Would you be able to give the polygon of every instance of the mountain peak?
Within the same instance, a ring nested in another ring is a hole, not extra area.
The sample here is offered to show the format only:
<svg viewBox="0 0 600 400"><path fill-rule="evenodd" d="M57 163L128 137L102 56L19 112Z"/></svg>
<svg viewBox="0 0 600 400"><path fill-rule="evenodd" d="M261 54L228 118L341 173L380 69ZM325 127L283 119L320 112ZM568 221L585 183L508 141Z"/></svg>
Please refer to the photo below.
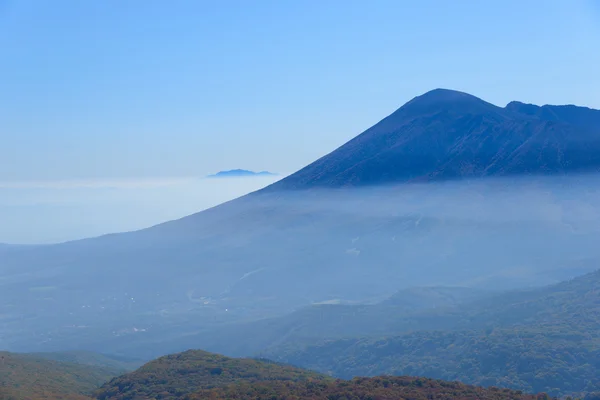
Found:
<svg viewBox="0 0 600 400"><path fill-rule="evenodd" d="M470 179L494 176L539 175L600 171L600 111L574 106L538 106L515 102L509 103L504 109L467 93L446 89L435 89L412 99L389 116L334 151L295 173L270 186L268 190L322 187L346 187L408 182L423 182L466 178Z"/></svg>
<svg viewBox="0 0 600 400"><path fill-rule="evenodd" d="M470 94L459 91L448 89L442 88L438 88L429 91L421 95L416 97L407 104L409 104L412 102L449 102L469 100L480 100L480 99Z"/></svg>
<svg viewBox="0 0 600 400"><path fill-rule="evenodd" d="M413 113L417 112L440 111L455 111L477 113L481 113L497 111L498 107L486 102L479 98L470 94L454 90L439 88L427 92L414 98L399 109Z"/></svg>

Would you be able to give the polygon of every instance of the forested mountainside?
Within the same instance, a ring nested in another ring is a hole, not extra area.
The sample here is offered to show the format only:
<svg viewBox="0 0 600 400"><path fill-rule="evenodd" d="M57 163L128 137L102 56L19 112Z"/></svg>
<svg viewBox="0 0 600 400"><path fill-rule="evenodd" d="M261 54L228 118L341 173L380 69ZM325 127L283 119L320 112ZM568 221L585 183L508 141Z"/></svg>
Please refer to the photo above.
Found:
<svg viewBox="0 0 600 400"><path fill-rule="evenodd" d="M42 357L32 354L24 354L0 352L0 399L5 400L78 400L89 399L93 392L106 381L124 372L121 368L102 367L71 362L64 362L52 360L47 357Z"/></svg>
<svg viewBox="0 0 600 400"><path fill-rule="evenodd" d="M96 392L96 397L101 400L116 399L148 399L152 398L167 399L178 399L202 389L206 389L241 381L251 384L260 381L293 381L310 379L314 381L330 378L314 372L276 363L266 360L244 359L236 359L198 350L191 350L185 352L161 357L144 365L136 371L112 379Z"/></svg>
<svg viewBox="0 0 600 400"><path fill-rule="evenodd" d="M515 388L530 392L546 392L553 395L580 394L600 391L600 382L595 377L600 364L600 272L596 272L563 283L540 289L510 292L481 299L454 309L435 326L436 319L429 313L426 320L431 324L428 330L411 329L410 321L419 321L416 315L409 319L404 333L396 336L331 339L316 345L287 344L267 351L268 355L286 362L345 378L386 374L399 375L417 375L449 380L456 380L484 386L492 385Z"/></svg>
<svg viewBox="0 0 600 400"><path fill-rule="evenodd" d="M293 382L287 381L259 382L251 384L242 383L201 391L185 397L189 400L226 400L259 399L282 400L298 399L317 400L347 399L352 400L430 400L434 399L457 400L548 400L549 396L545 394L532 395L506 389L476 387L454 382L447 382L423 378L395 377L384 376L372 378L356 378L350 381L341 380L316 382L312 381Z"/></svg>
<svg viewBox="0 0 600 400"><path fill-rule="evenodd" d="M387 376L374 378L357 378L349 381L331 378L327 376L266 360L246 359L236 359L201 351L188 351L163 357L146 364L136 371L111 380L95 394L99 400L138 399L304 399L409 399L414 400L444 399L535 400L548 398L546 394L532 395L506 389L475 387L456 382L446 382L424 378Z"/></svg>
<svg viewBox="0 0 600 400"><path fill-rule="evenodd" d="M422 331L391 337L352 339L340 339L305 348L279 352L280 359L308 368L342 377L388 375L415 375L447 380L455 380L476 385L506 387L531 392L546 392L552 395L584 395L600 391L600 385L597 379L597 371L600 364L600 341L572 327L546 327L534 329L520 328L486 331Z"/></svg>

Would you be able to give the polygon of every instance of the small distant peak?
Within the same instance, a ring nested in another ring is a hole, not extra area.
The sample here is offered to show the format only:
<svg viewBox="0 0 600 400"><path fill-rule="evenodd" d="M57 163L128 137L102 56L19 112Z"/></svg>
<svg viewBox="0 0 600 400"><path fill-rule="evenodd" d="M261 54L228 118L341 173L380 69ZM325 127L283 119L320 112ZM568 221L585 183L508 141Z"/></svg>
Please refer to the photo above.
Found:
<svg viewBox="0 0 600 400"><path fill-rule="evenodd" d="M277 174L267 171L254 172L254 171L239 169L235 169L233 170L221 171L215 174L207 176L209 178L217 178L240 177L248 177L269 176L276 176Z"/></svg>

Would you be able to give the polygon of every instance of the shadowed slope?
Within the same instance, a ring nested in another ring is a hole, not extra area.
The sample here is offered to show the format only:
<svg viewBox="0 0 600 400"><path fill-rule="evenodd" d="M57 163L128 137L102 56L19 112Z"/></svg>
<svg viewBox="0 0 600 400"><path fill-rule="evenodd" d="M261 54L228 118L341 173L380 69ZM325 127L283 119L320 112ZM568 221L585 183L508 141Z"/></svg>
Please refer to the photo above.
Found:
<svg viewBox="0 0 600 400"><path fill-rule="evenodd" d="M511 103L505 108L500 108L468 94L444 89L436 89L412 100L374 126L334 151L292 175L270 186L267 190L298 189L373 185L394 182L422 181L534 174L556 174L580 171L597 171L600 166L600 111L575 107L544 107L533 110L520 103Z"/></svg>

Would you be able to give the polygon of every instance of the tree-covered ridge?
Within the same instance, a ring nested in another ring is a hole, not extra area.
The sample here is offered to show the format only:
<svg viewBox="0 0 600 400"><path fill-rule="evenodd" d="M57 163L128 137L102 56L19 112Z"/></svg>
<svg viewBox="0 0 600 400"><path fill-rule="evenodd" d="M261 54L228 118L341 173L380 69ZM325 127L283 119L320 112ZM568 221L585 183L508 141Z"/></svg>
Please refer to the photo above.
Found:
<svg viewBox="0 0 600 400"><path fill-rule="evenodd" d="M103 383L122 372L111 368L56 361L34 355L0 352L0 400L35 400L39 399L56 400L75 400L86 399Z"/></svg>
<svg viewBox="0 0 600 400"><path fill-rule="evenodd" d="M546 394L532 395L506 389L475 387L456 382L447 382L423 378L399 377L384 376L373 378L356 378L350 381L339 380L331 381L315 381L311 380L298 382L286 381L246 383L240 383L218 388L202 390L186 397L185 400L231 400L254 399L287 400L303 399L326 400L451 400L540 400L549 398Z"/></svg>
<svg viewBox="0 0 600 400"><path fill-rule="evenodd" d="M310 379L319 380L330 378L313 372L264 360L248 359L236 359L197 350L190 350L185 352L162 357L148 363L135 371L113 379L95 393L98 399L176 399L199 390L225 385L240 381L248 382L267 381L293 381Z"/></svg>
<svg viewBox="0 0 600 400"><path fill-rule="evenodd" d="M600 348L599 343L574 330L547 327L548 331L530 329L496 330L489 332L478 331L418 332L395 337L371 339L367 338L337 340L291 352L282 356L285 361L345 378L356 376L395 375L415 375L447 380L456 380L474 385L507 387L530 392L545 392L555 395L575 395L600 391L600 382L597 378L597 372L600 365Z"/></svg>
<svg viewBox="0 0 600 400"><path fill-rule="evenodd" d="M479 299L475 302L454 309L416 314L405 320L414 324L402 324L404 317L390 314L390 320L398 319L405 328L399 329L397 334L376 337L330 338L315 344L289 343L267 351L265 355L282 361L345 378L386 374L395 375L415 375L447 380L457 380L476 385L509 387L531 392L547 392L553 395L580 394L600 391L600 382L597 378L597 371L600 365L600 273L596 272L575 279L539 289L516 291ZM410 325L416 331L410 332Z"/></svg>

